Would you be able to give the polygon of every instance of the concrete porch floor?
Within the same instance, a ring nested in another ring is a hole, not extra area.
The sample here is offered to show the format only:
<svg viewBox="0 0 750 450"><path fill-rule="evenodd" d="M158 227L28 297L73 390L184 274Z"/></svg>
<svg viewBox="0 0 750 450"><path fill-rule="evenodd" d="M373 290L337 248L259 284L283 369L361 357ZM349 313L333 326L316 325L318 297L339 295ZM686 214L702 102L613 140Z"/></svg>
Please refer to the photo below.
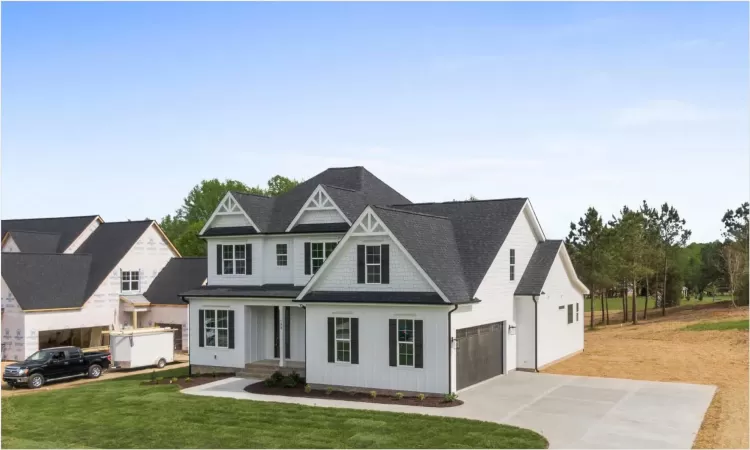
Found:
<svg viewBox="0 0 750 450"><path fill-rule="evenodd" d="M463 418L488 421L531 429L543 435L549 440L550 448L691 448L715 391L716 386L560 375L514 372L479 384L460 393L464 405L448 408L433 408L307 398L258 395L245 392L243 387L260 380L233 378L182 390L184 394L300 404L313 406L376 410Z"/></svg>

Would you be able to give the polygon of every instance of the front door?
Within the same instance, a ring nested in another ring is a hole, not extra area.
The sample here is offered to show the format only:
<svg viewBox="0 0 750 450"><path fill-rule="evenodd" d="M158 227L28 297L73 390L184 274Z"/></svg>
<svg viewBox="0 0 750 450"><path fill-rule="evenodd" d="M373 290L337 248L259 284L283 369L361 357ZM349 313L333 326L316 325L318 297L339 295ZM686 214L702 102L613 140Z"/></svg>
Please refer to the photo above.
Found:
<svg viewBox="0 0 750 450"><path fill-rule="evenodd" d="M280 353L280 307L274 307L274 358L280 358ZM284 330L285 344L285 358L290 359L290 340L291 307L287 306L285 308Z"/></svg>

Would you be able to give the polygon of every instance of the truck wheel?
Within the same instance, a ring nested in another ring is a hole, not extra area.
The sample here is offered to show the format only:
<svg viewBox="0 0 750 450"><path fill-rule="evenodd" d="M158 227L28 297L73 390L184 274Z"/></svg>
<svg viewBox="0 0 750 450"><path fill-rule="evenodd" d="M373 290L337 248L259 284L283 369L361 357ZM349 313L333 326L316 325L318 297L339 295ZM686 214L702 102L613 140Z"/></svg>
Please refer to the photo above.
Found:
<svg viewBox="0 0 750 450"><path fill-rule="evenodd" d="M88 372L88 377L91 378L96 378L100 377L102 373L102 369L100 365L97 364L93 364L89 367Z"/></svg>
<svg viewBox="0 0 750 450"><path fill-rule="evenodd" d="M28 387L32 389L40 388L44 383L45 382L44 377L40 374L37 373L30 376L28 382Z"/></svg>
<svg viewBox="0 0 750 450"><path fill-rule="evenodd" d="M166 360L163 358L161 358L157 363L157 368L164 368L166 365Z"/></svg>

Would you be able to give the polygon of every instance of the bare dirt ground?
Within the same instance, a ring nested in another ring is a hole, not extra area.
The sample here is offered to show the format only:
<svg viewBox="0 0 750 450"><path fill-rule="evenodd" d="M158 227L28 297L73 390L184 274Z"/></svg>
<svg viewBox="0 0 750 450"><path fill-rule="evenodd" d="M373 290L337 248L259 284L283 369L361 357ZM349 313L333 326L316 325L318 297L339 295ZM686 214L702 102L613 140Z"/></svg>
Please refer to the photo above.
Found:
<svg viewBox="0 0 750 450"><path fill-rule="evenodd" d="M727 302L674 308L663 318L660 311L651 318L636 325L620 324L606 326L585 333L585 352L552 366L544 371L550 373L706 384L718 385L717 392L706 414L702 426L694 444L694 448L749 448L748 394L748 332L735 330L721 331L684 331L680 329L692 323L748 318L748 307L732 308Z"/></svg>
<svg viewBox="0 0 750 450"><path fill-rule="evenodd" d="M53 382L38 389L18 388L10 388L6 383L2 383L1 393L1 397L30 394L44 391L62 389L73 387L102 380L113 379L155 371L169 370L188 366L186 355L176 354L174 363L168 365L163 369L159 369L154 367L150 367L140 370L117 370L107 371L98 378L94 379L86 378L80 378ZM4 371L5 366L14 363L9 361L2 361L2 370Z"/></svg>

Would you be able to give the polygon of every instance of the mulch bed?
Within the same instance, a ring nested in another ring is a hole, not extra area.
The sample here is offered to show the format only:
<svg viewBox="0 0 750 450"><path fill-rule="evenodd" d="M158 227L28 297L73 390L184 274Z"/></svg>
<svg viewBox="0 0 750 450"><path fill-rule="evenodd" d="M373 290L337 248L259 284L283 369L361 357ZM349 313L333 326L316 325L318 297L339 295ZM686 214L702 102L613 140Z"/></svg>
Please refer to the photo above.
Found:
<svg viewBox="0 0 750 450"><path fill-rule="evenodd" d="M174 381L170 378L165 378L160 381L145 381L140 384L145 385L178 385L182 389L197 386L232 377L233 375L224 374L220 375L218 373L215 377L212 375L199 375L191 377L190 381L186 381L185 377L178 377L176 381Z"/></svg>
<svg viewBox="0 0 750 450"><path fill-rule="evenodd" d="M391 396L379 395L373 399L368 393L358 392L331 391L330 395L324 390L315 389L308 393L304 392L304 385L300 384L294 387L268 387L262 382L256 382L245 387L244 390L249 393L267 395L274 395L292 397L300 397L352 401L371 403L390 404L427 407L452 407L462 405L464 401L458 400L451 402L445 402L442 397L427 397L421 401L415 397L409 397L405 396L399 400Z"/></svg>

